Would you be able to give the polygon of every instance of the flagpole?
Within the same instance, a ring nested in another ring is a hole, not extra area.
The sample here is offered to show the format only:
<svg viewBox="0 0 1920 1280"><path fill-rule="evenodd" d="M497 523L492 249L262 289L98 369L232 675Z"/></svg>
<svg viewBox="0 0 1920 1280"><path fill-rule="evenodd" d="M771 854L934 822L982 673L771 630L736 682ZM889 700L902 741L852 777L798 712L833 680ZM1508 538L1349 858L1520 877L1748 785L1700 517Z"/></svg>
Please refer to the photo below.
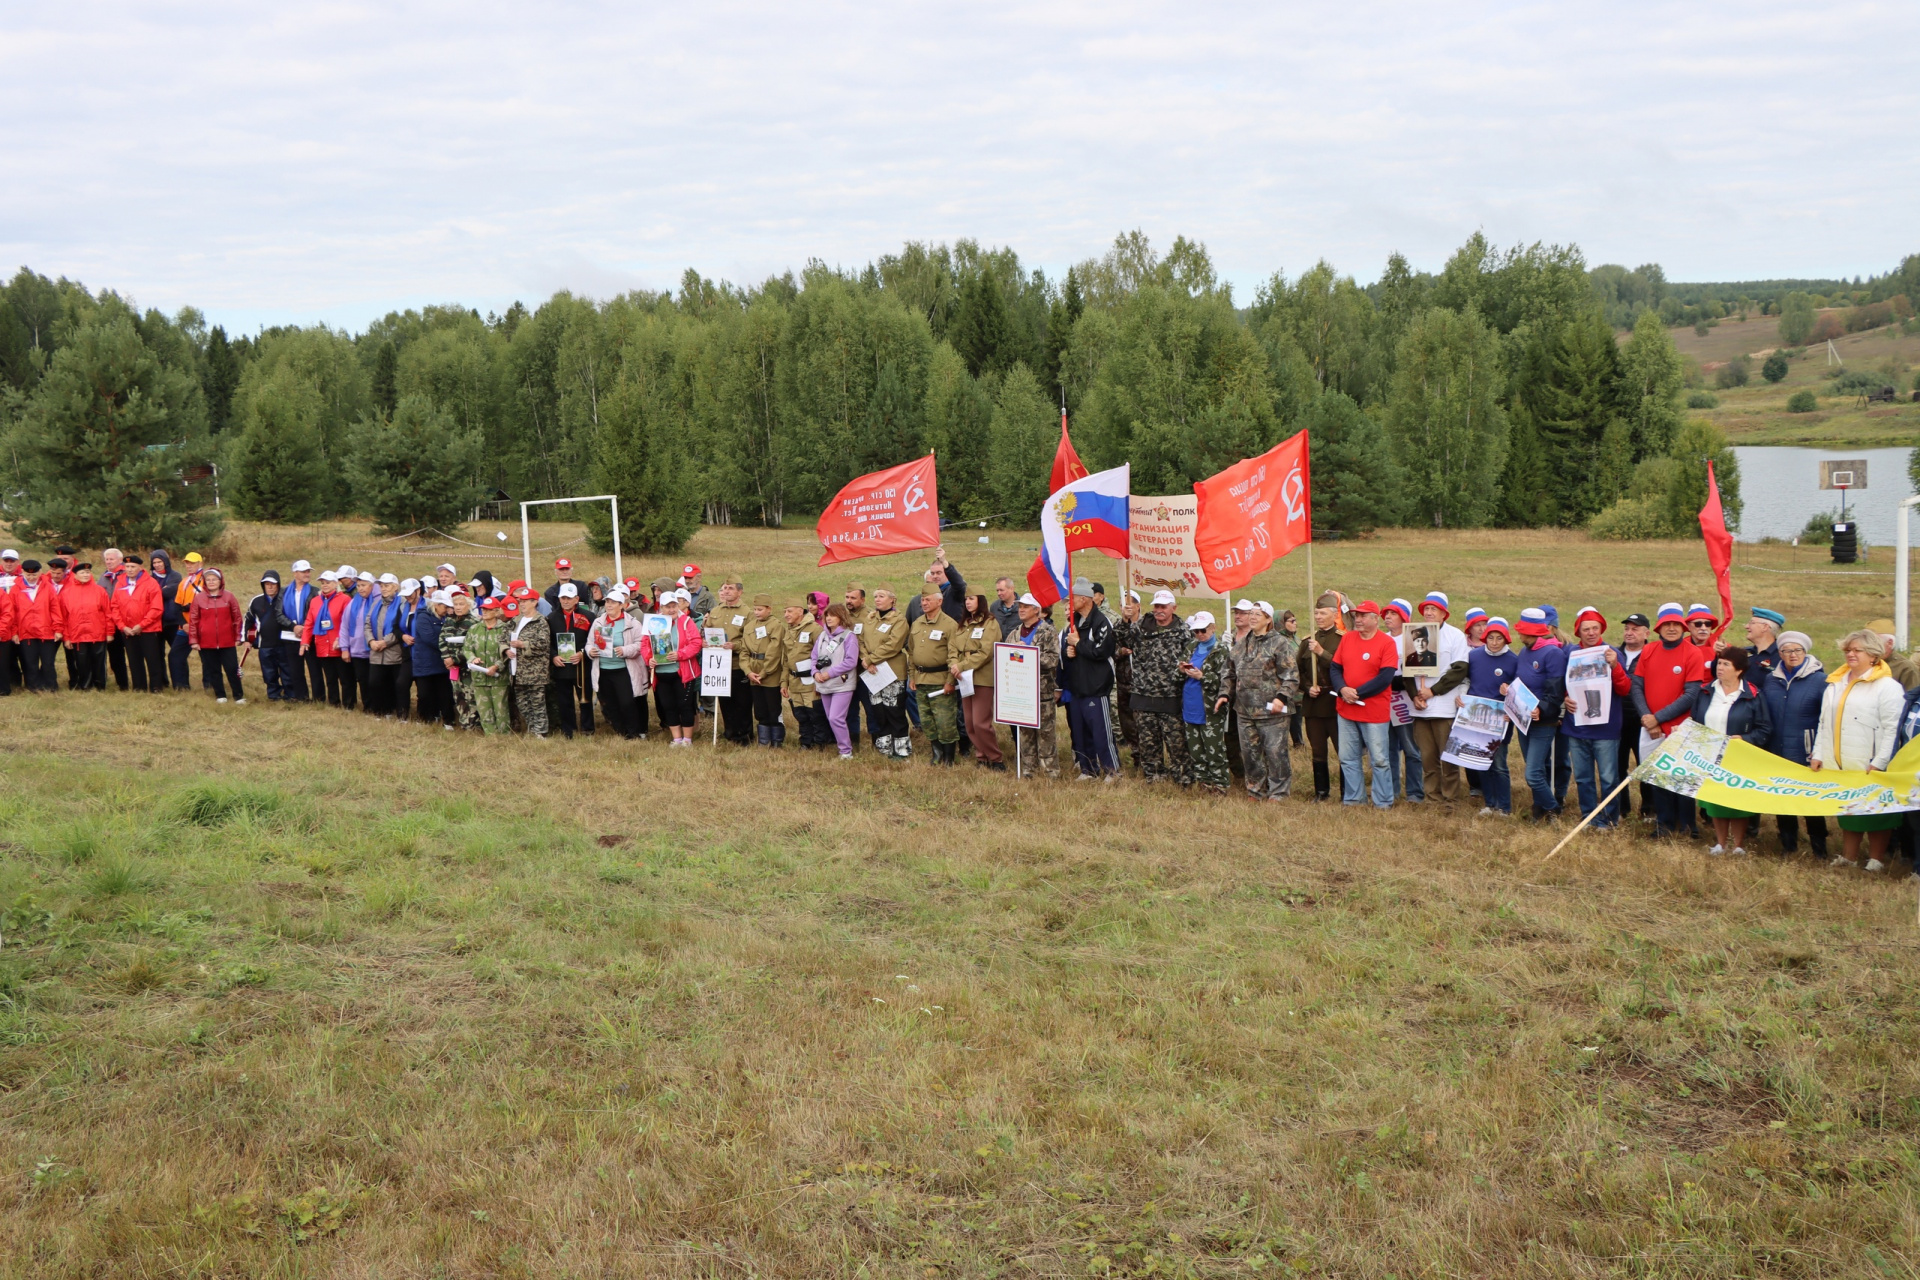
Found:
<svg viewBox="0 0 1920 1280"><path fill-rule="evenodd" d="M1554 856L1582 830L1601 814L1605 812L1615 797L1625 790L1634 779L1631 770L1606 798L1554 847L1540 862L1543 863Z"/></svg>

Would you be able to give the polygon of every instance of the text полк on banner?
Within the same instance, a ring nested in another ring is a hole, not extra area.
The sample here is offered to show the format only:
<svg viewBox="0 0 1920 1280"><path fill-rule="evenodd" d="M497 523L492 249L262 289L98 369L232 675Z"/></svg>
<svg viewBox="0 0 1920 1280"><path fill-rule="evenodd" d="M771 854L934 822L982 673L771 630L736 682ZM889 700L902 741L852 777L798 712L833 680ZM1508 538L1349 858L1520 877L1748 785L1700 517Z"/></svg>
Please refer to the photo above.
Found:
<svg viewBox="0 0 1920 1280"><path fill-rule="evenodd" d="M1226 593L1245 585L1279 558L1311 539L1311 507L1308 435L1303 431L1258 457L1243 461L1193 485L1197 501L1195 547L1212 591Z"/></svg>
<svg viewBox="0 0 1920 1280"><path fill-rule="evenodd" d="M817 522L817 534L824 550L818 564L823 565L858 558L939 546L940 536L935 458L930 454L918 460L859 477L844 487L829 503Z"/></svg>
<svg viewBox="0 0 1920 1280"><path fill-rule="evenodd" d="M1144 600L1154 592L1163 588L1181 597L1198 592L1208 593L1194 540L1197 517L1197 497L1191 493L1158 497L1134 495L1129 498L1130 541L1127 588L1139 592Z"/></svg>

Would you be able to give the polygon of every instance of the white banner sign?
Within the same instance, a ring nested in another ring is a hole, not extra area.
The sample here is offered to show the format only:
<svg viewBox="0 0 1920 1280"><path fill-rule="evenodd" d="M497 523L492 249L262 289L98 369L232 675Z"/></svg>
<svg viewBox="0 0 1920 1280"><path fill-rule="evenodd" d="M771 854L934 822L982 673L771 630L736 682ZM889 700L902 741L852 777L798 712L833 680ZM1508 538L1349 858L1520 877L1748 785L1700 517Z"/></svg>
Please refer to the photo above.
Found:
<svg viewBox="0 0 1920 1280"><path fill-rule="evenodd" d="M1193 594L1211 597L1218 595L1206 585L1194 539L1197 516L1197 498L1191 493L1161 497L1132 495L1129 499L1129 554L1127 587L1148 601L1156 590L1167 589L1178 597Z"/></svg>
<svg viewBox="0 0 1920 1280"><path fill-rule="evenodd" d="M732 654L728 649L709 646L702 648L701 697L727 697L731 695L732 675Z"/></svg>

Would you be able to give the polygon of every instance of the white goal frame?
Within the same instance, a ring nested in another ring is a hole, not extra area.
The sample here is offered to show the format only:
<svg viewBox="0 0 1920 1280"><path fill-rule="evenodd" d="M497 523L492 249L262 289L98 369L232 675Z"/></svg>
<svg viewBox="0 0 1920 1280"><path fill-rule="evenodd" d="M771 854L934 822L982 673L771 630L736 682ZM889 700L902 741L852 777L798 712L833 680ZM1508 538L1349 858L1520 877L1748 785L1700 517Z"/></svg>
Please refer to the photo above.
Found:
<svg viewBox="0 0 1920 1280"><path fill-rule="evenodd" d="M587 496L526 501L520 503L523 540L523 580L532 584L529 508L534 506L595 501L610 501L616 584L624 579L620 532L618 495L594 495Z"/></svg>

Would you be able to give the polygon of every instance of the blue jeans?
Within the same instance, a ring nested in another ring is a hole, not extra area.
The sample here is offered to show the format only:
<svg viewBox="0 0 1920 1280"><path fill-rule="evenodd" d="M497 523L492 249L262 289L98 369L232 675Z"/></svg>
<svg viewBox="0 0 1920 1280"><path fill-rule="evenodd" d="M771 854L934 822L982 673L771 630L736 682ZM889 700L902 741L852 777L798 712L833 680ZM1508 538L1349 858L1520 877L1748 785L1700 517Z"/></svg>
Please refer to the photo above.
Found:
<svg viewBox="0 0 1920 1280"><path fill-rule="evenodd" d="M1393 780L1388 766L1389 724L1356 722L1343 717L1338 720L1338 750L1342 779L1342 802L1353 806L1363 802L1365 784L1362 769L1362 756L1369 756L1373 765L1372 782L1372 803L1379 808L1390 808L1394 800Z"/></svg>
<svg viewBox="0 0 1920 1280"><path fill-rule="evenodd" d="M1608 731L1608 737L1596 739L1566 735L1561 740L1561 754L1568 760L1583 816L1593 814L1600 800L1611 794L1619 782L1619 740ZM1619 819L1620 798L1608 804L1606 811L1594 817L1592 825L1598 828L1612 827Z"/></svg>
<svg viewBox="0 0 1920 1280"><path fill-rule="evenodd" d="M1485 806L1501 813L1511 813L1511 784L1508 755L1514 731L1510 724L1504 735L1493 751L1491 767L1477 773Z"/></svg>
<svg viewBox="0 0 1920 1280"><path fill-rule="evenodd" d="M1423 761L1419 747L1413 736L1413 725L1390 725L1388 750L1390 779L1394 785L1396 798L1403 796L1411 802L1424 802Z"/></svg>
<svg viewBox="0 0 1920 1280"><path fill-rule="evenodd" d="M1559 805L1554 798L1551 785L1552 779L1554 749L1557 739L1557 724L1533 723L1525 739L1524 752L1526 767L1526 781L1532 794L1532 807L1536 815L1558 811Z"/></svg>

